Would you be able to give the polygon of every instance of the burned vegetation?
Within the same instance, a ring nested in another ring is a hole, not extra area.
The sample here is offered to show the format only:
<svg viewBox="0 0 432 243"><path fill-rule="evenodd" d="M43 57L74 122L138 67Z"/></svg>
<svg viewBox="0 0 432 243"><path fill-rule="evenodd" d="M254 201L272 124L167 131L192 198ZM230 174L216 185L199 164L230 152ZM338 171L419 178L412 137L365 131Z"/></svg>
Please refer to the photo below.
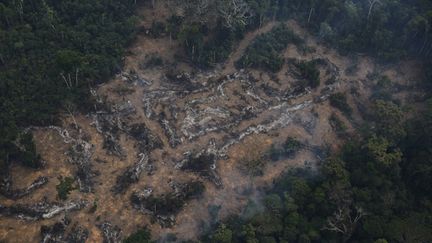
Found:
<svg viewBox="0 0 432 243"><path fill-rule="evenodd" d="M18 161L32 165L31 178L22 181L13 170L2 177L0 192L4 197L0 201L0 216L5 218L4 232L0 232L0 241L11 232L16 235L22 232L15 224L21 224L37 233L41 242L82 242L87 241L120 242L137 229L144 229L131 237L151 239L147 228L159 234L161 243L170 237L178 241L198 238L200 230L220 224L213 242L222 242L229 233L220 221L233 213L268 210L277 215L277 222L292 221L278 218L286 211L298 215L294 203L312 211L323 202L312 205L301 204L310 195L321 194L307 190L309 186L301 181L295 183L296 189L307 191L299 196L286 194L266 197L263 206L260 202L264 188L272 187L277 177L294 166L305 167L313 171L320 165L325 163L331 149L337 149L341 140L348 139L353 123L362 121L361 104L367 103L370 86L366 77L377 68L366 62L364 72L348 66L346 58L334 54L311 38L295 23L271 21L268 25L263 23L265 16L251 14L253 10L242 4L230 7L240 7L244 18L254 18L259 27L245 26L238 33L230 28L243 22L232 23L229 15L213 24L217 26L215 34L203 24L190 23L186 18L172 15L166 22L156 19L158 12L139 20L143 31L134 45L111 81L103 84L80 84L80 68L62 76L70 93L74 92L74 83L91 94L91 103L85 103L86 109L81 111L68 104L64 105L66 110L56 126L28 127L23 135L14 142L25 154ZM259 215L250 219L257 223L262 218L266 223L264 227L252 232L253 223L242 228L241 241L247 241L245 233L260 234L274 223L268 215ZM381 87L373 99L388 99L391 93L386 80L379 80L376 85ZM267 231L285 231L279 235L295 235L302 223L294 222L295 227L271 229ZM26 156L36 153L36 148L28 143L31 134L35 135L42 156ZM241 3L245 1L222 1L220 5ZM310 11L312 21L317 10ZM11 221L15 228L6 229ZM254 203L258 204L251 211L249 206ZM377 106L389 107L378 102ZM293 237L289 241L300 241Z"/></svg>
<svg viewBox="0 0 432 243"><path fill-rule="evenodd" d="M154 170L154 166L151 163L149 158L147 154L142 153L138 155L139 157L138 161L134 164L126 169L125 172L118 176L116 181L116 185L112 189L114 193L124 193L128 188L131 184L138 182L139 179L142 172L145 171L147 172L147 175L151 175L153 170Z"/></svg>
<svg viewBox="0 0 432 243"><path fill-rule="evenodd" d="M46 243L53 243L80 242L84 242L88 239L89 231L81 226L75 224L71 225L70 219L64 218L59 222L55 223L52 225L43 225L41 228L41 232L42 238L41 242ZM72 227L67 231L68 226Z"/></svg>
<svg viewBox="0 0 432 243"><path fill-rule="evenodd" d="M149 189L139 192L132 193L131 200L134 208L143 213L151 215L154 221L158 222L163 227L171 227L175 225L175 218L189 200L200 197L204 191L205 188L203 183L198 181L193 181L186 183L177 183L171 180L170 185L173 191L166 194L158 195L153 195L152 191Z"/></svg>
<svg viewBox="0 0 432 243"><path fill-rule="evenodd" d="M77 122L73 116L73 125L67 128L56 127L42 128L34 127L33 131L53 132L62 139L66 147L64 157L73 170L67 176L60 178L56 186L58 203L45 201L34 204L17 204L13 206L1 206L0 212L3 216L35 220L40 220L74 212L82 217L91 218L105 242L117 242L124 238L123 229L130 230L130 225L106 214L111 208L103 204L120 204L123 209L137 214L138 219L150 219L149 224L157 224L164 228L176 229L178 216L191 205L197 206L204 196L228 193L234 197L243 197L244 188L232 188L236 180L249 180L249 175L255 176L262 175L271 167L265 165L270 162L285 167L280 161L293 160L300 151L310 151L313 159L318 160L318 153L309 148L320 147L288 137L285 142L269 145L255 158L239 162L248 173L238 178L223 178L228 171L224 164L231 158L233 149L249 138L256 136L269 136L293 125L313 136L319 117L310 113L311 108L325 102L336 90L340 81L340 71L327 59L312 60L307 62L286 60L279 55L289 44L304 45L302 40L286 27L281 25L254 41L237 63L246 68L225 73L219 70L205 72L197 70L191 72L172 69L162 72L159 79L151 80L140 72L132 70L121 72L112 86L91 91L95 101L94 108ZM62 221L41 228L41 235L46 242L88 239L92 234L74 222ZM46 179L40 178L27 188L14 190L5 182L2 188L5 195L18 198L29 194L46 183ZM257 73L249 68L263 69L267 72L277 71L286 66L290 70L285 72L280 72L279 76ZM269 57L258 50L267 39L272 41L266 48L273 49ZM157 59L144 65L145 70L159 65ZM319 80L333 78L334 82L323 85ZM255 55L264 55L260 63L255 63ZM278 60L274 67L268 65L268 59ZM86 194L89 200L75 201L78 197ZM109 170L115 163L117 168Z"/></svg>
<svg viewBox="0 0 432 243"><path fill-rule="evenodd" d="M73 211L79 210L87 206L87 201L83 200L77 201L71 201L64 203L51 203L44 199L43 201L33 204L17 204L10 206L6 206L0 205L0 215L5 216L14 217L19 219L30 220L36 220L49 219L61 214Z"/></svg>
<svg viewBox="0 0 432 243"><path fill-rule="evenodd" d="M4 196L10 199L15 200L26 196L32 193L43 186L47 183L48 183L48 178L43 176L40 176L26 188L16 189L12 189L12 181L11 177L7 177L3 178L2 184L0 186L0 193Z"/></svg>
<svg viewBox="0 0 432 243"><path fill-rule="evenodd" d="M128 130L127 134L134 138L137 142L137 147L138 151L142 153L147 152L147 153L155 149L160 149L164 146L160 138L155 135L142 123L138 124L132 124Z"/></svg>
<svg viewBox="0 0 432 243"><path fill-rule="evenodd" d="M231 188L234 178L227 181L230 187L226 190L224 184L223 163L230 159L232 148L255 135L267 136L291 125L300 127L310 134L314 134L318 117L304 111L327 100L337 87L339 74L329 60L313 61L314 68L320 69L316 78L333 78L337 81L324 86L322 92L314 92L314 87L304 88L300 81L311 77L292 74L300 67L293 67L293 72L285 72L285 78L297 81L289 83L271 79L264 81L251 70L240 70L227 74L198 71L192 72L168 70L159 80L149 80L136 71L123 72L117 77L122 86L138 87L136 92L117 93L122 99L109 99L103 90L91 90L96 102L93 110L80 121L66 129L58 127L33 128L34 131L50 131L60 136L67 148L64 154L67 162L73 169L71 175L61 178L56 186L60 203L44 201L36 204L17 204L13 206L1 206L0 212L2 216L39 220L74 211L95 219L105 242L116 242L124 238L120 220L110 218L105 214L102 203L88 203L98 201L91 194L121 203L126 208L131 204L131 210L147 217L164 228L177 228L177 216L191 204L195 205L206 193L217 194L227 190L233 190L235 194L243 189ZM308 146L289 137L285 142L266 149L256 158L244 162L250 176L262 175L267 168L264 163L294 159L297 153ZM42 236L47 242L86 238L89 234L78 227L64 222L42 227ZM45 179L39 179L26 189L14 191L4 182L4 194L19 197L28 194L45 183ZM91 200L75 201L78 195L89 194ZM102 174L113 178L108 185L103 181ZM117 169L106 172L114 162L121 166ZM285 44L300 41L294 35ZM285 28L272 31L290 32ZM98 194L102 187L106 195ZM81 124L83 119L89 124ZM284 50L283 46L275 50ZM115 91L107 88L110 93Z"/></svg>

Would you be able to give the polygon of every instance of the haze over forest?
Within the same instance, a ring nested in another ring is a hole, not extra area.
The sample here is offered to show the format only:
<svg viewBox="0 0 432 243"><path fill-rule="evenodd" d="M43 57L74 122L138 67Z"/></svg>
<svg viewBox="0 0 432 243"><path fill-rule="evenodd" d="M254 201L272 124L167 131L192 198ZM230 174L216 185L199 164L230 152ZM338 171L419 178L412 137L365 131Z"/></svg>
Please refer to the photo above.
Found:
<svg viewBox="0 0 432 243"><path fill-rule="evenodd" d="M0 242L123 242L127 243L172 242L250 243L323 242L432 243L432 1L426 0L88 0L0 0Z"/></svg>

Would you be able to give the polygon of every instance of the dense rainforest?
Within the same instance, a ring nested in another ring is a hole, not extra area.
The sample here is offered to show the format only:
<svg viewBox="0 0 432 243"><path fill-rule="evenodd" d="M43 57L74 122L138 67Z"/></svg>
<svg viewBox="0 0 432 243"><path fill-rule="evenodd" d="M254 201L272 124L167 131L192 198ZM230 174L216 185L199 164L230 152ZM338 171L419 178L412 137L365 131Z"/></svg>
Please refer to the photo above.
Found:
<svg viewBox="0 0 432 243"><path fill-rule="evenodd" d="M311 30L318 38L345 53L366 53L377 57L384 61L395 61L402 57L412 56L421 57L428 57L432 51L431 32L430 28L432 3L426 0L410 1L380 1L376 0L366 1L353 1L331 0L320 1L272 0L254 1L256 0L232 1L237 3L231 3L231 1L216 1L190 0L183 3L189 11L187 20L177 16L172 17L165 28L161 28L161 23L155 24L156 30L165 31L185 41L186 52L190 55L190 60L202 67L210 66L222 61L227 58L237 40L241 38L246 31L260 27L266 21L295 19ZM241 2L246 3L245 8L239 3ZM206 2L206 4L197 4L200 2Z"/></svg>
<svg viewBox="0 0 432 243"><path fill-rule="evenodd" d="M375 242L430 242L432 238L431 177L431 127L432 104L429 100L423 116L414 119L405 124L400 121L403 112L393 103L378 100L371 116L372 120L367 133L360 138L348 141L339 154L335 154L326 159L318 173L305 169L297 169L288 172L275 182L275 186L263 200L264 209L256 214L250 215L247 208L243 216L231 218L203 239L204 242ZM248 206L253 210L257 207L253 203Z"/></svg>
<svg viewBox="0 0 432 243"><path fill-rule="evenodd" d="M125 46L132 40L135 29L134 15L136 1L33 1L9 0L0 2L0 140L0 161L1 173L6 172L9 164L13 161L32 167L41 167L41 162L35 150L31 135L21 134L23 128L30 126L54 125L58 120L60 113L72 113L78 110L92 110L90 90L98 84L108 80L113 74L121 69Z"/></svg>
<svg viewBox="0 0 432 243"><path fill-rule="evenodd" d="M431 75L419 85L428 90L422 101L422 106L407 111L398 106L397 100L387 93L374 96L372 105L365 115L366 122L358 131L359 136L347 140L339 153L329 155L318 172L305 169L292 170L277 180L263 200L263 207L250 213L230 218L202 236L204 242L432 242L432 100L430 95ZM121 69L126 46L134 39L137 1L131 0L40 0L0 0L0 174L6 174L11 163L17 163L34 168L42 166L42 162L37 153L30 134L23 132L26 127L51 125L59 122L59 115L90 111L93 107L91 89L108 80ZM373 56L381 62L396 62L405 58L421 59L428 73L432 51L432 1L424 0L241 0L230 1L180 0L171 2L184 7L187 17L174 15L165 23L154 22L150 32L155 36L167 35L182 42L185 58L192 64L204 69L220 64L226 60L237 44L248 31L260 28L265 21L295 19L324 43L347 55L363 53ZM284 61L278 54L290 42L302 42L286 29L276 28L274 32L256 39L236 65L240 68L257 68L271 73L278 71ZM330 103L349 117L351 111L342 94L331 97ZM313 64L299 63L312 88L316 85ZM150 233L144 229L127 238L125 242L150 242Z"/></svg>

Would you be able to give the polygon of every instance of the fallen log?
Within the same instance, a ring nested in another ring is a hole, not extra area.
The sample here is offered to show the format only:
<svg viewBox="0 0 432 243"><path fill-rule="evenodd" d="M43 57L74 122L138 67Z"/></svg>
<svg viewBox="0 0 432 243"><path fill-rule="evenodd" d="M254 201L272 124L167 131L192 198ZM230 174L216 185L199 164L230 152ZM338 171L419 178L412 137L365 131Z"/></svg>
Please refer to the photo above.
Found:
<svg viewBox="0 0 432 243"><path fill-rule="evenodd" d="M35 220L48 219L58 215L62 213L79 210L87 206L87 201L83 200L79 201L73 201L62 204L58 203L49 203L45 200L38 203L31 205L20 204L16 204L11 206L6 206L0 205L0 215L10 217L14 217L19 219L30 220Z"/></svg>
<svg viewBox="0 0 432 243"><path fill-rule="evenodd" d="M6 197L10 199L15 200L26 196L30 194L36 190L40 188L48 182L48 178L46 177L40 176L42 177L39 177L27 187L22 189L11 189L12 187L12 181L10 177L5 178L0 186L0 193Z"/></svg>
<svg viewBox="0 0 432 243"><path fill-rule="evenodd" d="M106 243L119 243L121 242L122 234L122 229L115 225L113 225L109 222L105 222L99 225L98 226L101 231L102 231L103 237L103 242Z"/></svg>
<svg viewBox="0 0 432 243"><path fill-rule="evenodd" d="M147 170L150 174L153 169L153 168L149 163L149 158L147 154L142 153L140 154L139 155L140 159L133 165L127 168L123 174L117 177L117 180L115 185L112 190L113 192L118 193L124 193L128 188L131 184L138 182L140 176L143 171Z"/></svg>

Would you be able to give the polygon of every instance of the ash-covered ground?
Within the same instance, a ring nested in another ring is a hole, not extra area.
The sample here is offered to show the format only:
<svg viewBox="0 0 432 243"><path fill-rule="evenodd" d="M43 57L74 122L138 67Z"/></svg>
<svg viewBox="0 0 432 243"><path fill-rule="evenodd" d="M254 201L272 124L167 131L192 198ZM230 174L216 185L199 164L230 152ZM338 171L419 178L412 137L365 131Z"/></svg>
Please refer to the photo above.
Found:
<svg viewBox="0 0 432 243"><path fill-rule="evenodd" d="M277 23L272 22L246 35L225 63L211 70L202 71L184 62L176 61L174 57L181 47L178 42L167 37L153 38L143 33L130 49L123 71L110 82L92 90L96 103L94 111L87 114L65 114L62 126L27 128L35 136L38 150L46 162L44 169L34 171L17 166L12 168L9 179L2 184L3 195L0 199L0 239L9 242L65 242L72 241L103 242L117 242L143 226L149 226L154 236L163 242L168 234L176 234L178 239L193 239L217 222L232 214L242 213L251 202L258 204L262 191L272 185L273 180L290 168L304 165L314 170L330 151L337 151L341 140L357 135L352 131L362 123L362 113L368 105L376 83L375 74L386 75L394 82L393 94L405 104L414 102L415 90L399 88L413 86L422 73L416 63L407 62L383 67L366 56L346 57L320 44L294 22L283 23L306 41L304 46L289 45L283 54L286 61L281 71L275 74L257 70L237 70L234 64L257 35L270 31ZM300 88L301 78L294 63L302 60L315 61L320 72L321 85L314 89ZM345 93L354 112L349 119L338 110L329 105L328 96L338 92ZM282 146L289 136L300 142L299 150L289 155L268 159L272 147ZM66 200L59 199L56 187L65 177L74 178L74 188ZM161 67L143 67L139 65L156 52L165 62ZM337 116L347 127L346 133L340 135L331 124L331 116ZM157 6L155 10L145 10L142 15L164 17L164 6ZM258 164L259 173L250 173L249 166ZM141 24L148 28L153 20L148 18Z"/></svg>

